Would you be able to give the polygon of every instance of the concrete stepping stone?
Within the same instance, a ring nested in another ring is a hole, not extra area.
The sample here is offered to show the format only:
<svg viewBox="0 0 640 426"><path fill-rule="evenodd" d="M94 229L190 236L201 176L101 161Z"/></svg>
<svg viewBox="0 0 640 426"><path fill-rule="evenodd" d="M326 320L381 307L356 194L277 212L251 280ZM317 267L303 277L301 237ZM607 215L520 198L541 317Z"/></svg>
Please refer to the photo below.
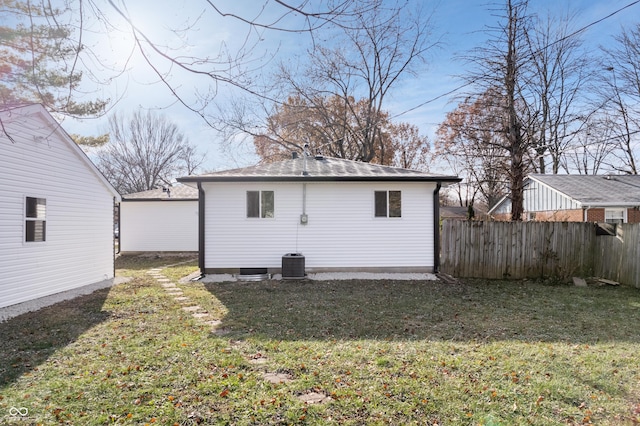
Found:
<svg viewBox="0 0 640 426"><path fill-rule="evenodd" d="M316 404L327 403L333 399L329 396L320 392L309 392L298 396L299 399L307 404Z"/></svg>
<svg viewBox="0 0 640 426"><path fill-rule="evenodd" d="M171 283L171 280L167 278L157 278L157 281L161 283Z"/></svg>
<svg viewBox="0 0 640 426"><path fill-rule="evenodd" d="M204 324L207 325L214 327L215 327L219 326L222 322L219 320L208 320L210 321L205 321Z"/></svg>
<svg viewBox="0 0 640 426"><path fill-rule="evenodd" d="M261 357L249 359L249 363L259 365L265 364L268 362L268 358L264 356L261 356Z"/></svg>
<svg viewBox="0 0 640 426"><path fill-rule="evenodd" d="M184 302L189 300L189 298L184 296L177 296L179 297L174 297L174 300L181 302Z"/></svg>
<svg viewBox="0 0 640 426"><path fill-rule="evenodd" d="M268 372L263 374L263 379L269 382L274 384L287 383L292 381L293 379L291 375L290 374L282 373L270 373Z"/></svg>
<svg viewBox="0 0 640 426"><path fill-rule="evenodd" d="M182 296L184 293L181 291L176 291L170 290L172 291L167 291L167 294L171 296Z"/></svg>
<svg viewBox="0 0 640 426"><path fill-rule="evenodd" d="M161 286L165 288L177 288L175 284L173 283L162 283Z"/></svg>
<svg viewBox="0 0 640 426"><path fill-rule="evenodd" d="M211 315L208 313L203 312L201 313L193 313L192 316L197 319L201 319L209 317Z"/></svg>
<svg viewBox="0 0 640 426"><path fill-rule="evenodd" d="M182 307L183 310L189 312L196 312L203 309L201 307L196 305L197 306L190 306Z"/></svg>

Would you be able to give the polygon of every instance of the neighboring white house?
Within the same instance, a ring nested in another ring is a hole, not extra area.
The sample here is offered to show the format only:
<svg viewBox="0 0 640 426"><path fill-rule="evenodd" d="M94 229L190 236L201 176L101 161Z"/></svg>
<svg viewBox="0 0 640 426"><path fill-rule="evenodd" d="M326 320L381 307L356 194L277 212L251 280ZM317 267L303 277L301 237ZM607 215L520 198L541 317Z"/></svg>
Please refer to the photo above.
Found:
<svg viewBox="0 0 640 426"><path fill-rule="evenodd" d="M119 243L121 252L179 252L198 251L198 191L190 186L179 185L125 195L122 196L122 201L120 205L120 216Z"/></svg>
<svg viewBox="0 0 640 426"><path fill-rule="evenodd" d="M1 130L0 135L0 309L46 296L114 279L114 203L119 202L120 196L82 151L43 106L37 104L0 111Z"/></svg>
<svg viewBox="0 0 640 426"><path fill-rule="evenodd" d="M438 194L442 185L460 181L458 177L433 175L417 171L333 158L301 157L264 165L179 178L180 182L197 186L200 191L200 268L203 273L237 273L243 270L266 270L271 273L280 272L283 256L293 253L303 254L307 272L344 271L398 271L431 272L437 270L439 254Z"/></svg>

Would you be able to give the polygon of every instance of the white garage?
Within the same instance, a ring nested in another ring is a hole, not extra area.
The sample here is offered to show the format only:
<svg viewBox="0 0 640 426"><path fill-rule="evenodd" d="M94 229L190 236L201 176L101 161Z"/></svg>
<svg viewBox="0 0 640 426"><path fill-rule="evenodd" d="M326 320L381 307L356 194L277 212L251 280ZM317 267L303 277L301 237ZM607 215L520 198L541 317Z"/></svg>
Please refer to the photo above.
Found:
<svg viewBox="0 0 640 426"><path fill-rule="evenodd" d="M122 201L120 205L119 230L119 247L121 253L142 252L198 252L198 193L197 189L178 184L176 185L122 196Z"/></svg>

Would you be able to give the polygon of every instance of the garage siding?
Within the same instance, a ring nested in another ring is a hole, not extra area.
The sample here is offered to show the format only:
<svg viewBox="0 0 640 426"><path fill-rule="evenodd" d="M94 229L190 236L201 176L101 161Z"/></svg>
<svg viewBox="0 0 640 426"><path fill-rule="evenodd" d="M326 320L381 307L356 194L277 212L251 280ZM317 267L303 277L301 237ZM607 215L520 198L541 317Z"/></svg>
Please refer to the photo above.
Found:
<svg viewBox="0 0 640 426"><path fill-rule="evenodd" d="M347 270L352 269L369 270L392 269L429 271L433 269L433 199L434 183L356 182L314 182L306 184L306 203L307 225L300 224L300 216L303 211L304 183L203 183L206 194L206 234L205 269L268 268L280 268L282 256L287 253L298 252L304 254L307 270ZM246 191L275 191L275 218L259 219L246 217ZM374 191L402 191L402 218L374 218Z"/></svg>

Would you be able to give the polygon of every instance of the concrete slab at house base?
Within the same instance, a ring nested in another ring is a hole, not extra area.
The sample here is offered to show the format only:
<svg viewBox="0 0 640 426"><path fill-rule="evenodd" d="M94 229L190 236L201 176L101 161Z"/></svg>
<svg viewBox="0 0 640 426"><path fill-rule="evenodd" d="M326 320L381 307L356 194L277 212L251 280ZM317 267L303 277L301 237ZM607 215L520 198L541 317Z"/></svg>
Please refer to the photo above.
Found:
<svg viewBox="0 0 640 426"><path fill-rule="evenodd" d="M124 283L132 279L128 277L115 277L117 278L105 280L75 289L69 290L18 304L0 308L0 322L2 322L19 315L29 312L35 311L54 304L60 302L72 299L82 295L90 294L101 289L111 287L118 284Z"/></svg>
<svg viewBox="0 0 640 426"><path fill-rule="evenodd" d="M307 274L306 279L322 281L333 280L403 280L426 281L433 281L438 280L437 276L431 273L413 273L391 272L385 273L363 272L321 272L317 273L311 273ZM243 281L236 276L229 274L207 274L199 281L212 283L221 282L232 282ZM274 274L271 279L277 281L282 279L281 274Z"/></svg>

